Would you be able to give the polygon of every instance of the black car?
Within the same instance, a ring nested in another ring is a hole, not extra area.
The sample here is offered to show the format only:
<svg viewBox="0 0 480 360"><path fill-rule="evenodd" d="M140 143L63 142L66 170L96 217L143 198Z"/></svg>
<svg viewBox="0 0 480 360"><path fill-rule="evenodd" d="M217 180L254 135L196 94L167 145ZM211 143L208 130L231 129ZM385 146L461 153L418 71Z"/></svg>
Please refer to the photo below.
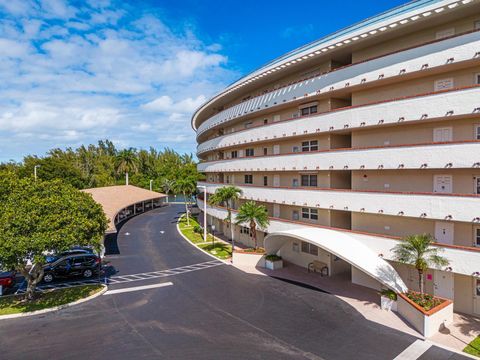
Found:
<svg viewBox="0 0 480 360"><path fill-rule="evenodd" d="M94 254L94 250L92 248L84 247L73 247L73 248L58 254L50 255L46 256L46 262L48 263L52 263L58 260L63 257L70 255L83 254Z"/></svg>
<svg viewBox="0 0 480 360"><path fill-rule="evenodd" d="M99 272L101 268L101 258L93 254L75 254L71 255L65 256L51 263L44 266L44 271L43 282L49 283L58 278L67 278L80 276L84 278L90 278Z"/></svg>

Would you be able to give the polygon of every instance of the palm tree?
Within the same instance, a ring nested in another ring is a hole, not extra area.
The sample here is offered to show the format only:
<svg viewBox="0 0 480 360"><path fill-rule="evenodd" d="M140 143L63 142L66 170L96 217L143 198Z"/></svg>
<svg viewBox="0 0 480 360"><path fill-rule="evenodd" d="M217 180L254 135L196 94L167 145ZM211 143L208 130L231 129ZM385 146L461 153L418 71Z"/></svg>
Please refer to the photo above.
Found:
<svg viewBox="0 0 480 360"><path fill-rule="evenodd" d="M217 188L214 194L210 196L209 200L210 204L215 205L224 205L227 210L227 216L224 221L228 224L232 223L232 217L231 211L233 206L233 202L239 199L243 191L237 187L233 186L227 186L225 187ZM231 224L230 229L231 230L232 250L234 246L234 235L233 226Z"/></svg>
<svg viewBox="0 0 480 360"><path fill-rule="evenodd" d="M197 182L196 178L190 176L189 176L178 179L174 185L174 190L183 194L184 198L185 208L187 220L187 225L189 226L190 225L189 220L189 213L187 201L187 196L190 197L196 190L196 182Z"/></svg>
<svg viewBox="0 0 480 360"><path fill-rule="evenodd" d="M120 151L116 156L115 161L115 166L117 174L121 174L125 173L126 177L126 185L128 185L128 176L129 172L137 173L138 169L138 160L136 150L132 148L128 148L130 149L125 149Z"/></svg>
<svg viewBox="0 0 480 360"><path fill-rule="evenodd" d="M164 177L161 181L161 187L166 194L167 196L167 204L168 202L168 196L170 192L171 192L175 185L175 181L165 178Z"/></svg>
<svg viewBox="0 0 480 360"><path fill-rule="evenodd" d="M236 218L236 224L249 223L250 229L254 243L254 248L257 249L257 236L256 232L257 226L262 229L266 228L269 224L268 211L266 207L262 205L258 205L253 201L249 201L240 206Z"/></svg>
<svg viewBox="0 0 480 360"><path fill-rule="evenodd" d="M395 260L405 264L413 265L418 272L420 293L424 295L424 286L423 273L430 267L434 267L447 266L449 263L448 259L439 255L440 249L431 245L436 241L430 234L423 234L421 235L411 235L404 238L401 243L397 244L392 250L395 256Z"/></svg>

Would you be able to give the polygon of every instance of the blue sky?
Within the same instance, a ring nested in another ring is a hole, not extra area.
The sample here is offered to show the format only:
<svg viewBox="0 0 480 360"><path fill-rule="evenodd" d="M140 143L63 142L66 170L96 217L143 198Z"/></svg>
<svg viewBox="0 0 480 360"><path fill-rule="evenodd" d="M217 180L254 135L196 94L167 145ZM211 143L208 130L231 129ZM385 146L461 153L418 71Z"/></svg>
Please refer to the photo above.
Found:
<svg viewBox="0 0 480 360"><path fill-rule="evenodd" d="M170 147L182 152L195 152L195 136L190 126L190 117L195 108L226 85L285 52L370 16L406 2L390 0L328 2L318 1L285 2L273 1L225 1L216 0L138 1L92 0L78 1L56 0L0 0L0 161L17 160L28 154L43 154L52 147L74 147L108 137L119 147L156 148Z"/></svg>

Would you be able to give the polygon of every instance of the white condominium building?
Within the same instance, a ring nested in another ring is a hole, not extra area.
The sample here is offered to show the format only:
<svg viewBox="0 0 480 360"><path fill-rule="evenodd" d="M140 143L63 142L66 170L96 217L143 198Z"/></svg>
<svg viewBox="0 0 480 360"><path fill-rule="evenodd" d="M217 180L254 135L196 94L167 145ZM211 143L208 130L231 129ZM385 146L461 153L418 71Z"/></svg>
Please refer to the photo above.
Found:
<svg viewBox="0 0 480 360"><path fill-rule="evenodd" d="M234 185L244 192L234 208L251 199L267 207L271 224L259 234L259 244L270 253L278 253L288 262L305 267L314 259L328 265L330 275L349 272L352 282L377 289L383 285L418 290L417 274L414 268L394 261L392 249L401 238L413 234L430 233L451 264L444 269L429 269L425 275L426 292L454 300L454 310L480 316L480 0L418 0L380 14L283 55L234 83L202 105L193 115L192 125L197 135L199 164L198 170L207 174L205 184L208 194L223 186ZM208 220L229 238L231 232L223 222L227 211L221 207L208 206ZM235 240L248 245L253 244L247 227L234 226ZM388 262L392 274L379 274L374 265L379 261ZM400 284L389 283L390 279L401 278Z"/></svg>

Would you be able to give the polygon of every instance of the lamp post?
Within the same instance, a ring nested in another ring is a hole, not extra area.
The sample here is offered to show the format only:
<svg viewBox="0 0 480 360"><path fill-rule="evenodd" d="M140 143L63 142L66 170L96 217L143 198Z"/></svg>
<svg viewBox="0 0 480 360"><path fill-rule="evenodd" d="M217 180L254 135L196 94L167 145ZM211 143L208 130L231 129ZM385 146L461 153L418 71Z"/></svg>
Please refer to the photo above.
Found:
<svg viewBox="0 0 480 360"><path fill-rule="evenodd" d="M212 249L216 248L215 247L215 225L212 224L211 226L212 232Z"/></svg>
<svg viewBox="0 0 480 360"><path fill-rule="evenodd" d="M39 165L35 165L34 168L34 179L36 183L37 180L37 168L41 166Z"/></svg>
<svg viewBox="0 0 480 360"><path fill-rule="evenodd" d="M203 211L204 217L203 222L204 238L204 242L207 242L207 211L206 213L207 207L207 197L206 186L201 185L197 185L197 188L201 188L203 189L204 197L204 207Z"/></svg>
<svg viewBox="0 0 480 360"><path fill-rule="evenodd" d="M151 178L150 183L150 191L152 191L152 187L153 181Z"/></svg>

